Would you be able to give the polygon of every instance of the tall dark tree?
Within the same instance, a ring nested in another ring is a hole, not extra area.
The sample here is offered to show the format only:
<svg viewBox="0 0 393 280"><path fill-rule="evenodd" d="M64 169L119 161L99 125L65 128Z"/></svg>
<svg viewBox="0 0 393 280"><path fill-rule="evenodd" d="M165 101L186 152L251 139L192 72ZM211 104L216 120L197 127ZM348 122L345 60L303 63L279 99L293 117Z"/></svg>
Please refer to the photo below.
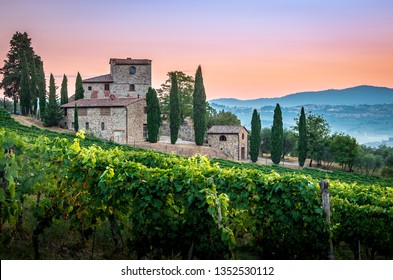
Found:
<svg viewBox="0 0 393 280"><path fill-rule="evenodd" d="M75 101L74 112L74 131L77 132L79 131L79 123L78 110L76 102Z"/></svg>
<svg viewBox="0 0 393 280"><path fill-rule="evenodd" d="M195 77L195 83L193 97L193 116L195 140L196 145L201 146L203 145L205 135L207 127L206 103L206 95L203 80L201 68L199 64Z"/></svg>
<svg viewBox="0 0 393 280"><path fill-rule="evenodd" d="M38 79L37 86L38 90L39 106L39 113L41 120L45 116L46 100L46 84L45 75L43 67L43 62L41 61L39 61L37 67L38 65Z"/></svg>
<svg viewBox="0 0 393 280"><path fill-rule="evenodd" d="M299 121L298 129L299 129L298 149L298 158L299 166L303 167L307 156L307 129L306 118L304 110L304 106L303 108L302 106Z"/></svg>
<svg viewBox="0 0 393 280"><path fill-rule="evenodd" d="M171 79L171 87L169 104L170 106L170 114L169 118L170 126L170 132L171 144L175 144L178 138L178 134L180 125L180 109L178 92L177 77L176 73L173 73Z"/></svg>
<svg viewBox="0 0 393 280"><path fill-rule="evenodd" d="M62 82L61 87L61 101L60 103L61 105L69 103L68 102L68 94L67 83L68 81L66 76L64 73Z"/></svg>
<svg viewBox="0 0 393 280"><path fill-rule="evenodd" d="M283 147L283 129L282 112L279 104L277 104L274 111L273 121L273 125L271 131L271 158L273 163L275 164L279 164L281 160L282 153Z"/></svg>
<svg viewBox="0 0 393 280"><path fill-rule="evenodd" d="M48 105L45 111L44 121L44 125L47 126L56 126L60 123L59 122L63 115L63 113L60 108L58 102L57 104L57 99L55 81L53 76L51 73L50 77L49 88L49 98Z"/></svg>
<svg viewBox="0 0 393 280"><path fill-rule="evenodd" d="M75 85L75 100L82 99L84 98L84 92L82 80L80 73L78 72Z"/></svg>
<svg viewBox="0 0 393 280"><path fill-rule="evenodd" d="M159 130L161 119L161 115L159 103L157 96L157 94L154 88L149 87L148 91L146 95L147 114L147 118L148 140L151 143L156 143L158 140Z"/></svg>
<svg viewBox="0 0 393 280"><path fill-rule="evenodd" d="M38 108L37 100L39 96L38 79L38 74L39 68L38 70L36 60L37 60L38 64L40 61L40 59L34 59L33 57L31 64L31 70L30 68L31 74L31 103L32 115L36 116L37 112L37 106Z"/></svg>
<svg viewBox="0 0 393 280"><path fill-rule="evenodd" d="M35 54L33 49L31 45L31 39L26 32L22 33L20 32L16 32L10 41L10 49L7 54L7 58L4 62L4 66L0 70L0 74L2 74L3 78L0 84L0 88L4 88L4 95L13 99L14 103L14 113L16 113L17 106L16 106L20 97L20 86L22 67L23 55L26 55L28 65L33 58L39 58Z"/></svg>
<svg viewBox="0 0 393 280"><path fill-rule="evenodd" d="M20 83L20 92L19 90L20 99L21 111L22 115L29 115L31 111L31 93L30 72L28 66L26 55L24 53L22 61L22 67Z"/></svg>
<svg viewBox="0 0 393 280"><path fill-rule="evenodd" d="M252 162L256 162L258 160L260 144L261 144L261 123L260 116L256 109L254 109L251 122L251 127L250 148L250 155Z"/></svg>

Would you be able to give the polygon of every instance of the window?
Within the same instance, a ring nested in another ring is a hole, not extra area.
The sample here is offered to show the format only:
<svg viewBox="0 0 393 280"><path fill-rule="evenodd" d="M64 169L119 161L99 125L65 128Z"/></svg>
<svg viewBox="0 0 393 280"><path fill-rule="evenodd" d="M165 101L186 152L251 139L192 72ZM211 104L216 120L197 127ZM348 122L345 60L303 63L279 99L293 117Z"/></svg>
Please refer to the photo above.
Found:
<svg viewBox="0 0 393 280"><path fill-rule="evenodd" d="M147 114L147 107L145 105L144 110L144 114Z"/></svg>
<svg viewBox="0 0 393 280"><path fill-rule="evenodd" d="M101 107L100 110L100 116L111 116L111 108L109 107Z"/></svg>
<svg viewBox="0 0 393 280"><path fill-rule="evenodd" d="M130 74L133 75L136 73L136 67L135 66L131 66L129 70Z"/></svg>
<svg viewBox="0 0 393 280"><path fill-rule="evenodd" d="M242 133L242 139L244 139L244 133Z"/></svg>
<svg viewBox="0 0 393 280"><path fill-rule="evenodd" d="M88 86L88 89L89 91L92 90L92 86Z"/></svg>
<svg viewBox="0 0 393 280"><path fill-rule="evenodd" d="M143 124L143 138L146 139L147 139L147 124Z"/></svg>
<svg viewBox="0 0 393 280"><path fill-rule="evenodd" d="M219 138L219 141L227 141L227 139L225 135L221 135Z"/></svg>
<svg viewBox="0 0 393 280"><path fill-rule="evenodd" d="M130 84L129 87L129 91L135 91L135 84Z"/></svg>
<svg viewBox="0 0 393 280"><path fill-rule="evenodd" d="M101 130L105 130L105 123L103 122L101 122Z"/></svg>
<svg viewBox="0 0 393 280"><path fill-rule="evenodd" d="M89 122L86 122L85 125L85 129L88 130L89 130Z"/></svg>
<svg viewBox="0 0 393 280"><path fill-rule="evenodd" d="M64 111L64 116L67 116L67 108L65 108Z"/></svg>
<svg viewBox="0 0 393 280"><path fill-rule="evenodd" d="M109 84L104 84L104 89L105 91L109 91Z"/></svg>

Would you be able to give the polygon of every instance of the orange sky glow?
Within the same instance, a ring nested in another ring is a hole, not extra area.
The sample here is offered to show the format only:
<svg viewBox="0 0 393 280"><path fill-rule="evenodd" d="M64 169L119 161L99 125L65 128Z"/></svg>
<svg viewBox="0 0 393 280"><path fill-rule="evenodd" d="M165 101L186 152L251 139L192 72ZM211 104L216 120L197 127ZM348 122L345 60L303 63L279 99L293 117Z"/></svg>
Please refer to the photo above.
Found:
<svg viewBox="0 0 393 280"><path fill-rule="evenodd" d="M242 99L251 99L263 97L276 97L302 91L342 88L365 84L379 86L393 87L393 1L380 0L318 1L305 0L295 1L284 0L276 1L205 1L156 0L146 1L96 1L0 0L0 50L1 68L9 48L9 41L16 31L27 32L31 38L34 51L43 58L46 76L52 73L57 77L55 85L60 86L62 74L68 75L68 95L74 94L75 73L80 72L83 78L109 73L109 58L146 58L152 60L153 87L158 88L166 79L167 72L178 70L194 76L198 65L202 66L204 82L208 99L227 97Z"/></svg>

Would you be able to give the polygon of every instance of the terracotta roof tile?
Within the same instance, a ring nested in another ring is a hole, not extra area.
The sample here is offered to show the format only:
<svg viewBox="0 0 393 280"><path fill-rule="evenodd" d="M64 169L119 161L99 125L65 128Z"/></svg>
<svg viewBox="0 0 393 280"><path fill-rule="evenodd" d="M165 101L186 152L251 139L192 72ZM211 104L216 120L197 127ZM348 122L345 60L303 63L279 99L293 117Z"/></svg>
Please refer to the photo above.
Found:
<svg viewBox="0 0 393 280"><path fill-rule="evenodd" d="M239 134L242 128L243 128L247 131L243 126L238 126L220 125L219 125L211 127L208 131L207 134Z"/></svg>
<svg viewBox="0 0 393 280"><path fill-rule="evenodd" d="M129 58L123 59L115 58L111 58L109 62L111 64L113 60L113 62L118 65L149 65L151 64L151 60L147 59L135 59Z"/></svg>
<svg viewBox="0 0 393 280"><path fill-rule="evenodd" d="M143 98L117 98L113 100L109 99L78 99L80 100L70 102L61 106L63 108L74 108L75 104L75 102L78 108L95 107L124 107L142 100L146 100Z"/></svg>
<svg viewBox="0 0 393 280"><path fill-rule="evenodd" d="M81 82L85 83L112 83L113 81L112 75L110 74L105 74L107 75L102 75L86 79Z"/></svg>

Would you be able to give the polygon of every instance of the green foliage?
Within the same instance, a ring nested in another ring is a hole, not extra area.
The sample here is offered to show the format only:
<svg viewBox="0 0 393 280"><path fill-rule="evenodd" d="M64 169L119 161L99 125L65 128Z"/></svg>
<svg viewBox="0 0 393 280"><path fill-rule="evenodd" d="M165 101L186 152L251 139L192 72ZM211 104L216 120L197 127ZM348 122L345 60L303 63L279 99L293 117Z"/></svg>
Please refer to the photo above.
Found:
<svg viewBox="0 0 393 280"><path fill-rule="evenodd" d="M233 126L241 125L241 123L237 116L230 112L222 110L217 113L213 108L212 111L209 115L207 128L208 127L209 128L215 125L235 125Z"/></svg>
<svg viewBox="0 0 393 280"><path fill-rule="evenodd" d="M271 132L271 128L265 127L266 128L262 128L261 135L261 152L264 153L270 153L270 146L271 146L270 142Z"/></svg>
<svg viewBox="0 0 393 280"><path fill-rule="evenodd" d="M389 166L385 166L382 170L381 172L381 176L385 177L386 178L393 178L393 167Z"/></svg>
<svg viewBox="0 0 393 280"><path fill-rule="evenodd" d="M357 143L355 138L348 135L340 134L335 133L332 137L330 143L330 150L333 156L336 163L338 163L344 167L348 166L350 172L352 168L355 162L355 160L359 152L359 147Z"/></svg>
<svg viewBox="0 0 393 280"><path fill-rule="evenodd" d="M303 167L307 156L307 129L306 118L304 110L304 107L302 107L299 119L298 130L299 139L298 142L298 158L299 166Z"/></svg>
<svg viewBox="0 0 393 280"><path fill-rule="evenodd" d="M296 144L296 136L293 131L286 129L284 129L283 134L283 152L282 157L284 157L287 155L293 155Z"/></svg>
<svg viewBox="0 0 393 280"><path fill-rule="evenodd" d="M39 109L40 109L39 113L41 120L45 116L46 100L46 84L45 75L43 67L43 62L41 61L39 61L38 66L38 73L37 77L38 81L37 83L39 102Z"/></svg>
<svg viewBox="0 0 393 280"><path fill-rule="evenodd" d="M25 54L24 53L22 60L22 68L20 82L20 90L19 94L20 98L21 110L22 115L29 115L31 112L31 93L32 93L31 89L30 76L30 72L28 67L27 58Z"/></svg>
<svg viewBox="0 0 393 280"><path fill-rule="evenodd" d="M160 122L161 124L161 116L159 103L155 89L149 87L148 91L146 95L147 113L147 121L148 137L148 141L151 143L155 143L158 141Z"/></svg>
<svg viewBox="0 0 393 280"><path fill-rule="evenodd" d="M84 92L82 80L80 73L78 71L75 86L75 100L83 99L84 97Z"/></svg>
<svg viewBox="0 0 393 280"><path fill-rule="evenodd" d="M58 102L57 104L57 99L55 81L53 76L51 73L50 77L49 90L49 99L48 106L46 107L44 119L44 126L56 126L60 123L59 122L63 116L63 112L60 108Z"/></svg>
<svg viewBox="0 0 393 280"><path fill-rule="evenodd" d="M31 75L31 88L30 86L31 92L31 113L33 116L37 116L37 111L38 103L37 101L39 97L38 74L39 69L37 68L36 59L39 64L41 59L37 58L33 58L31 64L31 70L30 68Z"/></svg>
<svg viewBox="0 0 393 280"><path fill-rule="evenodd" d="M79 123L78 108L76 103L75 101L74 112L74 131L77 132L79 131Z"/></svg>
<svg viewBox="0 0 393 280"><path fill-rule="evenodd" d="M177 81L177 77L176 73L172 73L171 80L171 87L169 104L170 106L170 116L169 120L170 124L170 132L171 144L175 144L178 138L178 133L181 119L180 118L180 108L178 90Z"/></svg>
<svg viewBox="0 0 393 280"><path fill-rule="evenodd" d="M31 45L31 39L26 32L22 33L16 32L10 41L10 49L7 54L7 58L4 62L4 66L0 70L0 72L3 76L2 82L0 84L0 88L4 88L4 95L13 99L14 103L14 113L16 113L16 107L18 100L23 98L20 94L20 86L22 74L22 64L24 61L29 64L28 61L32 61L34 59L41 60L35 53ZM29 107L27 104L21 107L26 111L26 106ZM23 56L27 57L24 60Z"/></svg>
<svg viewBox="0 0 393 280"><path fill-rule="evenodd" d="M67 78L65 74L64 73L62 82L61 87L61 98L60 105L67 104L68 102L68 97L67 82Z"/></svg>
<svg viewBox="0 0 393 280"><path fill-rule="evenodd" d="M271 158L274 164L279 164L281 160L282 153L283 147L283 129L282 114L281 109L279 104L277 104L274 111L273 121L273 125L271 131Z"/></svg>
<svg viewBox="0 0 393 280"><path fill-rule="evenodd" d="M168 79L161 86L161 88L157 90L158 95L160 104L160 108L163 119L167 119L169 116L170 108L169 103L169 99L171 87L171 77L174 72L177 78L178 89L180 109L180 118L182 123L186 117L193 117L193 98L194 84L195 82L193 77L188 75L181 71L167 72Z"/></svg>
<svg viewBox="0 0 393 280"><path fill-rule="evenodd" d="M195 142L197 146L202 146L203 144L206 131L207 127L207 123L206 118L207 120L206 109L206 95L204 86L203 81L201 66L198 66L195 76L195 84L193 96L193 115L195 138Z"/></svg>
<svg viewBox="0 0 393 280"><path fill-rule="evenodd" d="M261 259L320 259L326 250L327 238L331 235L335 245L344 241L350 245L360 240L365 252L378 252L380 257L391 258L393 250L391 235L393 228L393 197L392 180L340 172L326 172L314 169L294 170L277 166L267 166L220 160L210 161L203 157L186 158L147 151L137 151L128 146L119 146L109 142L92 142L81 133L77 133L77 138L34 128L23 127L11 119L8 113L0 108L0 170L1 236L2 248L9 252L17 242L11 242L23 232L18 227L18 217L29 214L35 222L30 230L23 228L24 235L33 236L33 244L37 251L33 257L48 258L40 250L40 244L48 243L45 233L59 223L71 225L63 228L62 237L67 240L75 232L81 233L76 245L62 246L62 251L72 250L78 257L84 251L98 249L98 244L94 233L110 224L112 240L112 251L103 257L114 258L121 250L126 258L169 258L226 259L235 257L238 250L246 250ZM331 200L331 224L327 226L321 206L318 180L328 180ZM11 257L2 250L0 254L3 260ZM23 200L29 196L35 202L28 204Z"/></svg>
<svg viewBox="0 0 393 280"><path fill-rule="evenodd" d="M257 111L258 110L254 109L252 117L251 126L250 148L250 155L252 162L256 162L258 160L260 144L261 144L261 123L260 116Z"/></svg>

